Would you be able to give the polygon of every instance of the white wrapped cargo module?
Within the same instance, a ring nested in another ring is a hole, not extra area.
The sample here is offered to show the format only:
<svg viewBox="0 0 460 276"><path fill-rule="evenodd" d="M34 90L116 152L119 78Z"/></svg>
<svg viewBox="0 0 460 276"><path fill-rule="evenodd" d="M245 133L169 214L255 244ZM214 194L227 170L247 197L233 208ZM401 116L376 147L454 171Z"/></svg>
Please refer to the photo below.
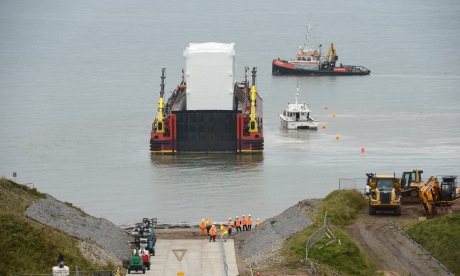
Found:
<svg viewBox="0 0 460 276"><path fill-rule="evenodd" d="M233 110L233 93L234 81L235 59L234 42L229 44L209 42L210 43L190 43L188 47L184 50L184 55L186 62L186 110Z"/></svg>

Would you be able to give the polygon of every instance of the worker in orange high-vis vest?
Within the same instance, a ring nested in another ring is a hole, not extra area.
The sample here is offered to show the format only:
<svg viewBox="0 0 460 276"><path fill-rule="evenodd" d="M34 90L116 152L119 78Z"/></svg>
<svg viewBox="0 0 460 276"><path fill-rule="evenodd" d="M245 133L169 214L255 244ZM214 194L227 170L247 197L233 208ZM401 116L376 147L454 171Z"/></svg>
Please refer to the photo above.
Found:
<svg viewBox="0 0 460 276"><path fill-rule="evenodd" d="M247 220L244 214L242 217L241 224L242 222L243 231L247 231Z"/></svg>
<svg viewBox="0 0 460 276"><path fill-rule="evenodd" d="M227 230L223 224L220 224L221 238L225 240L223 241L226 242L227 240L228 231Z"/></svg>
<svg viewBox="0 0 460 276"><path fill-rule="evenodd" d="M228 224L228 236L231 236L233 226L232 224L232 220L233 219L229 218L228 222L227 226Z"/></svg>
<svg viewBox="0 0 460 276"><path fill-rule="evenodd" d="M210 233L210 238L209 242L211 242L211 239L214 243L216 238L217 233L217 229L216 229L215 225L212 225L212 227L210 229L209 235Z"/></svg>
<svg viewBox="0 0 460 276"><path fill-rule="evenodd" d="M241 220L237 217L239 216L236 216L235 223L235 227L237 232L242 231L241 228Z"/></svg>
<svg viewBox="0 0 460 276"><path fill-rule="evenodd" d="M202 219L199 226L200 228L200 236L202 236L206 235L206 223L204 219Z"/></svg>
<svg viewBox="0 0 460 276"><path fill-rule="evenodd" d="M247 230L250 231L252 227L252 219L250 213L247 220Z"/></svg>
<svg viewBox="0 0 460 276"><path fill-rule="evenodd" d="M261 225L262 223L262 222L258 217L256 224L255 228L256 227L257 227Z"/></svg>
<svg viewBox="0 0 460 276"><path fill-rule="evenodd" d="M209 217L207 217L206 222L207 235L209 235L211 226L212 226L212 222Z"/></svg>

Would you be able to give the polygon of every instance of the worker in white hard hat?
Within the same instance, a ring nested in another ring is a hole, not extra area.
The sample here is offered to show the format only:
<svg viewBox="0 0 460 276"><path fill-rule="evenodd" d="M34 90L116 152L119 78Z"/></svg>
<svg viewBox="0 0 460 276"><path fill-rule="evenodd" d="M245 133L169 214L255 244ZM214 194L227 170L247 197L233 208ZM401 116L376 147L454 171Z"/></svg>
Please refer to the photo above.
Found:
<svg viewBox="0 0 460 276"><path fill-rule="evenodd" d="M241 218L242 223L243 231L247 231L247 219L244 214L243 216L242 214L242 220Z"/></svg>
<svg viewBox="0 0 460 276"><path fill-rule="evenodd" d="M206 223L204 219L205 218L203 218L200 223L200 236L205 236L206 234Z"/></svg>
<svg viewBox="0 0 460 276"><path fill-rule="evenodd" d="M241 226L241 220L237 217L239 216L236 216L235 223L234 223L237 233L241 231L242 231Z"/></svg>

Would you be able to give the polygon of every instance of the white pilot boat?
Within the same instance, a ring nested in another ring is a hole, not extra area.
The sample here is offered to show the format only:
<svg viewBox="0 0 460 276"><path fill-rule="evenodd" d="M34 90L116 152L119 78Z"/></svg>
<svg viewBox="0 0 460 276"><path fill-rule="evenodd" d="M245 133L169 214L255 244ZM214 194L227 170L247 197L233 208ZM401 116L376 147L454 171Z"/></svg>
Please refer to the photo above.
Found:
<svg viewBox="0 0 460 276"><path fill-rule="evenodd" d="M281 126L287 129L307 129L316 130L318 127L318 121L311 116L310 115L310 109L306 103L298 103L298 99L300 94L297 86L297 91L295 99L295 103L287 105L282 114L278 114L281 120Z"/></svg>

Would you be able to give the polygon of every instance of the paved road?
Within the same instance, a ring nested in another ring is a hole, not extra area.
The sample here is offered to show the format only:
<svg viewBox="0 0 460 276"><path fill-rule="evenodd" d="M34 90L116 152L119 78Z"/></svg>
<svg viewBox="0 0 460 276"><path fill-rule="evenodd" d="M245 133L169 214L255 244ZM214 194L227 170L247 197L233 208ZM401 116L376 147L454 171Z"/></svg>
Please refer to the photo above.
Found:
<svg viewBox="0 0 460 276"><path fill-rule="evenodd" d="M210 242L207 240L157 240L155 247L155 256L151 256L151 269L146 271L145 275L169 275L176 276L179 271L179 262L173 252L172 249L187 249L187 250L181 262L181 270L185 276L208 276L223 275L223 267L221 259L220 240L218 239L214 242ZM228 275L233 276L238 275L238 270L237 266L233 240L230 239L223 243L225 252L226 260L228 267ZM142 272L131 272L131 274L142 274Z"/></svg>

